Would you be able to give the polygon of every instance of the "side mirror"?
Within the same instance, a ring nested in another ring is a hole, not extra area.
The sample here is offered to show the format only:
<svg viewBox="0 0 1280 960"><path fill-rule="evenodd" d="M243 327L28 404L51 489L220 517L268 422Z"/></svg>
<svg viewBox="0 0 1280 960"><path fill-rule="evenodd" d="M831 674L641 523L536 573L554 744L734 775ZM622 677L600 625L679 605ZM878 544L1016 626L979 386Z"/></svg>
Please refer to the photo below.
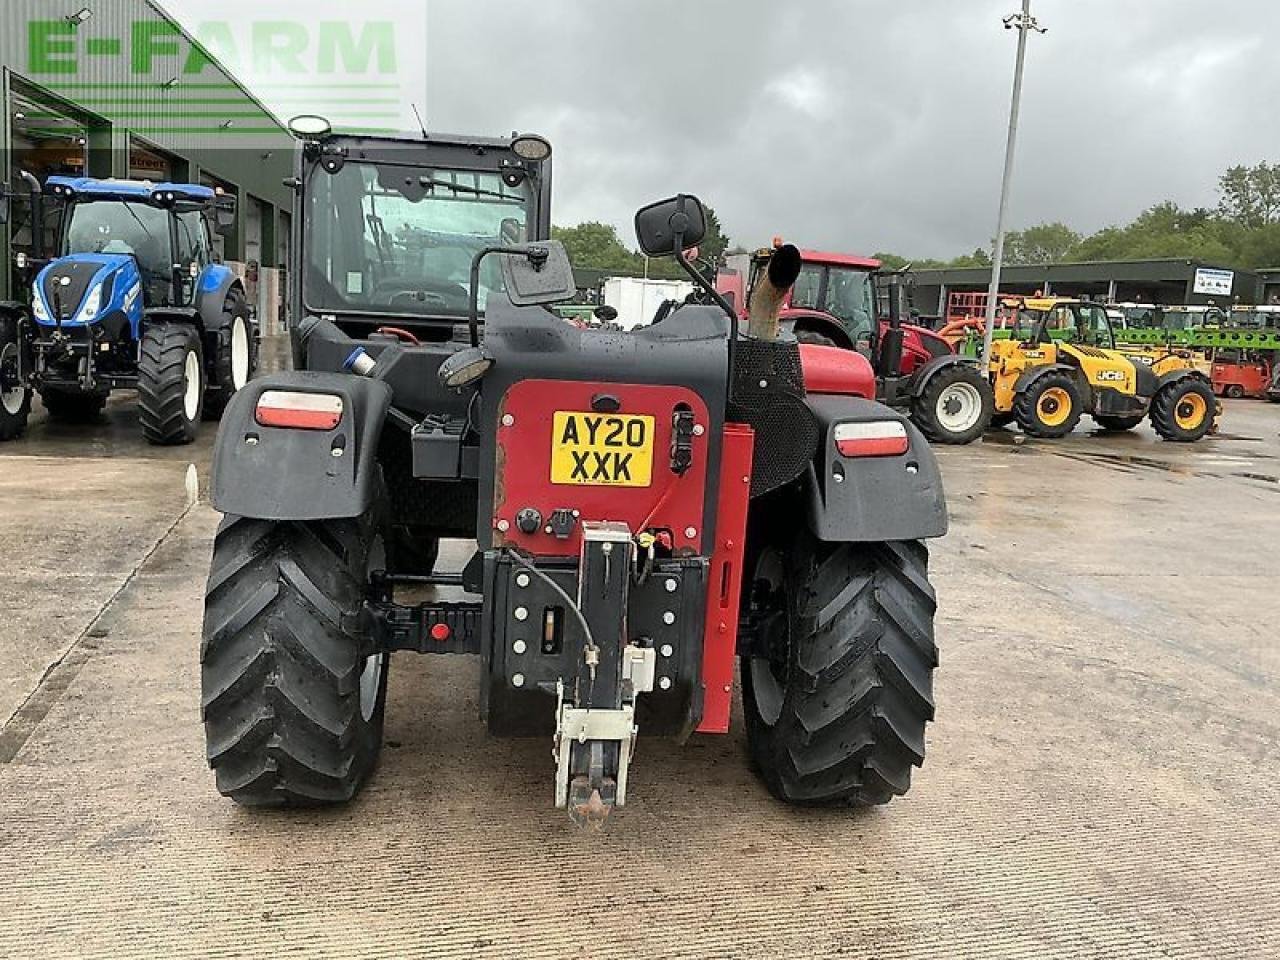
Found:
<svg viewBox="0 0 1280 960"><path fill-rule="evenodd" d="M635 216L635 228L639 247L646 256L655 257L671 256L700 244L705 237L707 228L705 211L698 197L682 194L641 208Z"/></svg>
<svg viewBox="0 0 1280 960"><path fill-rule="evenodd" d="M571 299L577 294L572 267L564 247L560 242L548 240L516 245L505 249L501 261L502 271L508 298L517 306L528 306L555 303Z"/></svg>
<svg viewBox="0 0 1280 960"><path fill-rule="evenodd" d="M223 237L227 237L233 232L236 218L236 202L234 197L219 197L215 208L214 225L215 233Z"/></svg>

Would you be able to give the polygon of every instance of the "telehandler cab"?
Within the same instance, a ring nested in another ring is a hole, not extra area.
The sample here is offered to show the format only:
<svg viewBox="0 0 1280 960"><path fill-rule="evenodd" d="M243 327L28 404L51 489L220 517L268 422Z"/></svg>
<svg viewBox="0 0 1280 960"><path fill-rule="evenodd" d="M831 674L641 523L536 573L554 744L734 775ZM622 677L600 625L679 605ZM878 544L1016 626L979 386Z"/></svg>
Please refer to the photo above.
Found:
<svg viewBox="0 0 1280 960"><path fill-rule="evenodd" d="M867 361L848 351L813 384L805 348L791 339L744 338L725 303L681 305L659 323L628 332L572 326L546 308L574 292L563 247L550 241L550 145L539 137L390 139L333 135L316 117L292 124L301 141L295 233L299 370L262 377L232 399L216 444L212 501L226 516L217 535L208 587L201 655L207 752L220 791L245 805L327 804L351 799L373 768L380 746L391 652L476 654L481 660L480 715L495 736L547 736L556 759L550 796L576 820L596 824L627 799L638 737L727 733L735 662L740 660L749 752L774 795L791 803L880 804L907 790L933 713L934 603L924 541L946 532L943 484L929 446L905 417L877 403ZM640 246L648 256L676 256L711 299L712 285L679 255L704 236L704 207L684 195L644 207L635 218ZM473 539L475 551L461 571L432 572L435 537ZM404 604L397 591L408 584L463 591L459 597ZM781 261L769 271L779 290L795 280Z"/></svg>

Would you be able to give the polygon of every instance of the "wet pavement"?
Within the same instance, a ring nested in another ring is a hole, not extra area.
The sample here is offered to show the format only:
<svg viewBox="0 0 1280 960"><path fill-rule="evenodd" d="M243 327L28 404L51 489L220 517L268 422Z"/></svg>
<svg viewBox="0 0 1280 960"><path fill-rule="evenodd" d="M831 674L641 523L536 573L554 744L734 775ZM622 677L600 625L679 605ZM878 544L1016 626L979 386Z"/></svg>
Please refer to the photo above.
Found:
<svg viewBox="0 0 1280 960"><path fill-rule="evenodd" d="M487 740L477 719L478 666L469 659L395 656L382 764L358 801L341 810L284 813L242 810L217 795L203 758L197 656L203 586L216 518L203 499L213 429L191 447L158 451L141 443L129 398L119 398L91 428L58 428L34 416L29 439L0 447L0 551L8 574L0 591L0 956L930 957L1259 957L1280 955L1280 836L1276 830L1280 737L1276 516L1280 510L1280 405L1228 401L1223 434L1192 447L1162 443L1146 430L1021 443L1010 430L971 447L940 450L953 516L953 532L933 549L941 665L926 764L907 797L876 811L799 811L773 803L746 764L740 710L729 737L696 737L686 748L642 739L631 777L631 803L601 836L580 835L552 808L549 743Z"/></svg>

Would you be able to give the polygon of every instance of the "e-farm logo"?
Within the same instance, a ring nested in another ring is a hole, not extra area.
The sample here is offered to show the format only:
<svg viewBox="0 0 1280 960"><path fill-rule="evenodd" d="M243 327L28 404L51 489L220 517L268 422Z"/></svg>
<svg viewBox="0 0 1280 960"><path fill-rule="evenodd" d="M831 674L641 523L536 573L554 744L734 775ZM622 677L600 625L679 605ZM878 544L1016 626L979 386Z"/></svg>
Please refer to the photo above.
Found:
<svg viewBox="0 0 1280 960"><path fill-rule="evenodd" d="M364 132L392 132L400 112L397 28L394 21L206 21L193 26L190 36L169 19L142 19L116 27L113 33L94 31L93 19L30 20L27 25L27 72L34 81L136 133L278 134L271 116L240 93L240 84L227 79L220 66L236 77L251 78L248 89L282 117L301 112L324 112L345 129Z"/></svg>

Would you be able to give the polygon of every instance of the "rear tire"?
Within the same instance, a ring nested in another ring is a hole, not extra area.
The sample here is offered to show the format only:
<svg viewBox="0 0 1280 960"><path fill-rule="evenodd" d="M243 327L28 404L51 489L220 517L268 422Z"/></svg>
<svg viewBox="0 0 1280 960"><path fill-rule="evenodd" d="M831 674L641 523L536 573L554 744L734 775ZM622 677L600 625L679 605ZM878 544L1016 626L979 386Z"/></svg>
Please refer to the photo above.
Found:
<svg viewBox="0 0 1280 960"><path fill-rule="evenodd" d="M1243 386L1239 384L1231 384L1225 388L1224 394L1227 398L1238 399L1244 397L1245 393Z"/></svg>
<svg viewBox="0 0 1280 960"><path fill-rule="evenodd" d="M789 550L768 550L761 556L750 602L763 636L769 639L769 657L743 658L741 664L748 745L754 765L772 794L786 803L813 805L880 805L909 790L911 769L923 762L925 726L934 716L932 676L938 660L933 635L935 596L927 577L927 550L920 541L867 544L819 544L806 531Z"/></svg>
<svg viewBox="0 0 1280 960"><path fill-rule="evenodd" d="M40 392L41 401L51 419L67 423L81 424L91 422L99 418L105 406L107 399L106 395L95 393L49 388Z"/></svg>
<svg viewBox="0 0 1280 960"><path fill-rule="evenodd" d="M955 365L938 370L929 380L921 394L912 401L911 418L930 441L952 445L961 445L973 442L987 430L992 418L994 403L994 396L989 382L975 369L966 365Z"/></svg>
<svg viewBox="0 0 1280 960"><path fill-rule="evenodd" d="M383 563L374 522L368 517L352 520L285 523L227 517L217 534L207 591L201 656L203 713L208 760L215 773L218 790L238 803L253 806L312 806L346 802L356 795L374 767L381 747L389 658L387 653L364 654L353 625L366 595L369 572Z"/></svg>
<svg viewBox="0 0 1280 960"><path fill-rule="evenodd" d="M145 439L155 445L179 445L191 443L196 437L204 403L205 379L200 335L193 325L176 322L160 322L147 327L142 339L138 389L140 421Z"/></svg>
<svg viewBox="0 0 1280 960"><path fill-rule="evenodd" d="M0 442L16 439L25 432L31 407L32 393L18 382L20 353L18 320L15 316L0 316Z"/></svg>
<svg viewBox="0 0 1280 960"><path fill-rule="evenodd" d="M1194 442L1202 438L1213 429L1217 418L1217 399L1210 384L1197 377L1188 377L1169 384L1158 391L1151 402L1150 415L1152 426L1163 439L1175 442Z"/></svg>
<svg viewBox="0 0 1280 960"><path fill-rule="evenodd" d="M253 330L244 301L238 290L233 290L228 294L224 312L224 325L218 332L217 352L213 360L212 378L205 392L203 419L210 421L219 421L232 396L246 385L252 377L257 365L257 361Z"/></svg>
<svg viewBox="0 0 1280 960"><path fill-rule="evenodd" d="M1144 419L1144 415L1128 416L1095 415L1093 418L1102 430L1110 432L1119 432L1131 430L1137 427Z"/></svg>
<svg viewBox="0 0 1280 960"><path fill-rule="evenodd" d="M1019 427L1029 435L1040 438L1059 438L1070 434L1078 423L1082 412L1082 405L1079 392L1073 381L1064 373L1054 372L1043 375L1015 398L1014 411Z"/></svg>

